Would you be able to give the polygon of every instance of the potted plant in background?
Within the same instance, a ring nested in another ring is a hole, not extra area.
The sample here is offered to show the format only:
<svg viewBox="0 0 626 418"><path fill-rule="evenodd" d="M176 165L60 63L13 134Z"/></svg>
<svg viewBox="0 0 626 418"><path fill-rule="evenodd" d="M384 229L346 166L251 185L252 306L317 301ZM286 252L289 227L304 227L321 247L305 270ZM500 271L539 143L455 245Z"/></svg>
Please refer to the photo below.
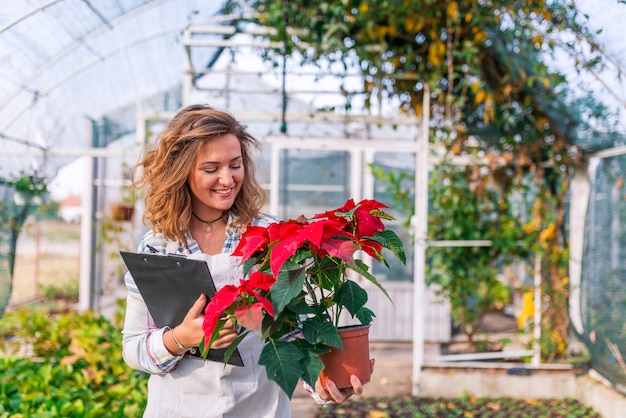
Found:
<svg viewBox="0 0 626 418"><path fill-rule="evenodd" d="M132 190L128 189L125 190L121 200L111 204L111 216L113 220L118 221L128 221L132 219L134 214L135 206L137 199L135 192Z"/></svg>
<svg viewBox="0 0 626 418"><path fill-rule="evenodd" d="M368 298L367 292L347 273L352 272L371 282L389 297L382 285L370 272L368 264L357 257L361 254L366 254L388 266L382 249L387 249L405 264L404 246L394 231L386 230L382 220L394 219L380 209L388 207L374 200L363 200L357 204L351 198L342 207L316 215L309 219L302 217L272 224L268 227L248 227L233 255L243 257L245 279L241 278L240 286L228 285L218 291L206 308L204 322L205 340L201 347L205 354L227 320L242 328L239 338L228 348L227 357L248 332L259 332L265 342L259 362L266 367L268 378L274 381L291 397L300 378L313 387L319 375L323 381L329 377L340 387L349 386L349 374L356 374L364 383L369 381L370 367L368 337L369 325L375 315L366 305ZM356 330L354 326L342 327L340 320L346 314L359 322L356 333L364 339L365 347L361 354L346 348L348 340L342 340L342 333ZM333 355L361 360L361 372L355 364L338 367L348 376L347 384L342 384L342 375L327 376L327 372L335 368L330 365Z"/></svg>
<svg viewBox="0 0 626 418"><path fill-rule="evenodd" d="M39 173L29 174L23 173L9 184L13 185L15 192L14 199L16 204L20 206L31 204L38 205L47 202L49 199L49 194L45 177Z"/></svg>
<svg viewBox="0 0 626 418"><path fill-rule="evenodd" d="M130 173L128 164L124 162L122 164L122 179L123 183L121 188L122 194L121 200L115 202L110 206L111 212L111 216L114 221L128 221L132 219L135 211L135 205L138 200L137 191L133 188L129 186L130 178Z"/></svg>
<svg viewBox="0 0 626 418"><path fill-rule="evenodd" d="M27 217L37 206L49 200L49 194L45 176L38 171L31 173L22 172L18 177L11 179L0 178L0 318L2 316L12 293L16 246L21 229Z"/></svg>

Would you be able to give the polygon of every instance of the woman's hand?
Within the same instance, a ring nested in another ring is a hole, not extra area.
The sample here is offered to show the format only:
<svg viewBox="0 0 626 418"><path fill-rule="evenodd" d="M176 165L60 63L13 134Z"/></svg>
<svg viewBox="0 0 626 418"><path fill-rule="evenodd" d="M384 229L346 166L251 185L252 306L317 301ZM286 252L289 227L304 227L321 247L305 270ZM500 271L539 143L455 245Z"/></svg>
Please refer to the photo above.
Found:
<svg viewBox="0 0 626 418"><path fill-rule="evenodd" d="M353 375L350 378L351 388L339 389L332 380L327 380L326 384L328 388L324 388L319 378L316 380L315 389L318 395L323 399L328 402L342 403L353 395L361 396L363 392L363 385L357 376ZM370 364L371 372L373 372L375 361L375 359L370 359Z"/></svg>
<svg viewBox="0 0 626 418"><path fill-rule="evenodd" d="M204 336L202 326L204 319L203 310L206 305L206 296L202 293L191 307L180 325L176 326L175 329L176 337L181 344L187 347L195 347L200 344Z"/></svg>
<svg viewBox="0 0 626 418"><path fill-rule="evenodd" d="M174 334L179 343L185 347L198 347L204 338L204 333L202 327L204 320L204 316L202 312L206 305L206 296L202 293L189 310L182 323L169 332L164 333L164 342L167 348L172 354L179 355L184 354L183 350L179 349L174 339ZM238 336L237 330L234 327L232 321L227 321L223 328L219 332L219 336L213 343L211 347L216 349L228 347Z"/></svg>
<svg viewBox="0 0 626 418"><path fill-rule="evenodd" d="M188 348L195 347L199 345L203 338L204 334L202 329L202 325L204 320L204 316L202 312L206 304L206 296L202 293L188 311L182 323L170 330L163 333L163 342L170 353L180 356L186 352L185 350L180 348L178 344Z"/></svg>
<svg viewBox="0 0 626 418"><path fill-rule="evenodd" d="M229 320L228 319L223 328L219 331L219 335L217 339L213 343L210 347L216 349L227 348L238 336L237 330L234 328L233 321Z"/></svg>
<svg viewBox="0 0 626 418"><path fill-rule="evenodd" d="M202 327L204 320L204 316L202 312L206 305L206 297L203 293L189 310L182 323L176 327L176 338L184 345L190 347L198 347L204 338L204 333ZM213 343L211 348L219 349L228 347L238 336L237 330L234 327L232 321L227 321L223 328L219 332L219 337Z"/></svg>

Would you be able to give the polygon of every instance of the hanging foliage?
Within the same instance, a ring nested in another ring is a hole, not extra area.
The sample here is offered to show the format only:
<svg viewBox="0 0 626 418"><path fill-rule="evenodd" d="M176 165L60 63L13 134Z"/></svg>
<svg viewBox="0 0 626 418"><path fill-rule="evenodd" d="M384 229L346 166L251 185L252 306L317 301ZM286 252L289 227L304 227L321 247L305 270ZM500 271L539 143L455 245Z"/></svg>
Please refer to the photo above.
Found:
<svg viewBox="0 0 626 418"><path fill-rule="evenodd" d="M534 179L530 201L537 199L535 217L527 228L539 238L525 249L541 255L545 298L544 329L556 348L545 355L554 358L562 355L567 344L567 238L565 234L565 201L570 175L583 156L583 152L615 144L615 137L610 111L591 95L574 94L565 76L552 68L550 61L569 59L574 70L596 72L606 64L601 48L585 25L585 17L579 13L573 0L544 1L498 0L419 0L385 1L376 0L308 1L248 0L248 4L258 11L258 23L279 29L275 38L286 46L279 51L264 51L265 57L278 60L285 54L299 54L305 62L318 63L331 61L362 69L366 109L384 99L397 104L399 113L421 115L425 84L431 90L431 140L454 156L477 155L498 162L487 167L491 177L511 187L521 186L522 179Z"/></svg>

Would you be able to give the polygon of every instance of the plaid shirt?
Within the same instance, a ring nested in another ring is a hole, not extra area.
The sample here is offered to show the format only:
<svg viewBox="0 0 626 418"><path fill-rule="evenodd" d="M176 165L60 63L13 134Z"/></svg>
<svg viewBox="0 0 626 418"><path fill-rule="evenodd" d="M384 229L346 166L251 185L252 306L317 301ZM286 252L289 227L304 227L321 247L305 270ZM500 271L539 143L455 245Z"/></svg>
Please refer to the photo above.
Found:
<svg viewBox="0 0 626 418"><path fill-rule="evenodd" d="M158 252L165 255L167 251L168 241L160 234L154 235L151 229L143 236L139 245L138 252ZM222 253L231 253L240 242L242 231L242 227L233 225L234 217L230 215L226 227L226 233L227 237L223 245ZM178 254L191 254L201 252L200 247L190 234L187 235L188 246L179 245L175 253ZM262 226L266 227L275 222L279 221L279 217L263 214L259 214L259 216L253 219L250 225L255 226Z"/></svg>

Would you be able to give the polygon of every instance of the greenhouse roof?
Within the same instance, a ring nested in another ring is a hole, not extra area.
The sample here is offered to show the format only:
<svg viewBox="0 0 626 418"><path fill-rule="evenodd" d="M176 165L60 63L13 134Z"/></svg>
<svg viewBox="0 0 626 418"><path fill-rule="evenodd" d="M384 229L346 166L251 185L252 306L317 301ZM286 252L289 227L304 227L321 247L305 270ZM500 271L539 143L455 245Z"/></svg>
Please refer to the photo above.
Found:
<svg viewBox="0 0 626 418"><path fill-rule="evenodd" d="M88 148L93 146L87 134L90 121L101 126L115 118L119 136L133 131L136 114L177 110L182 104L182 84L186 66L183 39L185 28L191 25L214 24L233 24L223 17L222 1L174 0L0 0L0 146L1 156L0 177L40 162L41 154L31 158L17 157L18 153L44 149ZM626 15L626 4L612 0L582 1L581 11L591 14L592 27L604 30L600 35L618 69L607 75L614 90L610 99L623 111L626 93L619 77L620 68L626 68L626 46L622 43L626 30L621 22ZM207 68L214 64L223 48L204 48L193 56L193 68ZM57 158L54 163L47 162L52 174L66 161ZM221 40L225 35L216 34L209 35Z"/></svg>
<svg viewBox="0 0 626 418"><path fill-rule="evenodd" d="M104 1L72 0L0 0L0 147L18 151L45 148L91 147L86 134L88 120L100 121L108 115L130 110L129 119L133 121L135 113L178 109L181 103L180 93L185 61L182 39L183 31L188 25L214 22L221 13L221 1L179 0L108 0ZM196 66L207 65L216 53L216 48L205 48ZM10 164L1 164L0 176L3 172Z"/></svg>

